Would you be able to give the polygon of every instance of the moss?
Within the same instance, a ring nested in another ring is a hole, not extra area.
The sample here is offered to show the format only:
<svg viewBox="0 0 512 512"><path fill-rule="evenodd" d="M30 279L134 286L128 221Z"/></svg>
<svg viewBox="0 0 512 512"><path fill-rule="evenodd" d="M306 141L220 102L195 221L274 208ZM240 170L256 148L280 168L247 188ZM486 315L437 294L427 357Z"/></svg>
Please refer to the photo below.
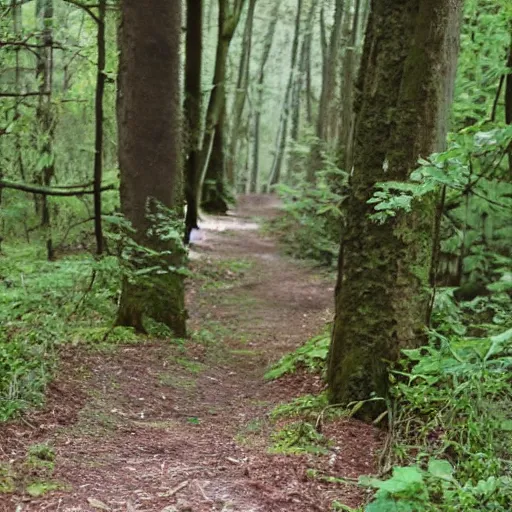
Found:
<svg viewBox="0 0 512 512"><path fill-rule="evenodd" d="M36 481L31 483L26 487L26 491L30 496L35 498L40 497L52 491L58 490L63 488L63 485L57 482L49 481Z"/></svg>
<svg viewBox="0 0 512 512"><path fill-rule="evenodd" d="M0 466L0 494L10 493L14 492L16 487L15 482L14 473L11 465L3 462Z"/></svg>

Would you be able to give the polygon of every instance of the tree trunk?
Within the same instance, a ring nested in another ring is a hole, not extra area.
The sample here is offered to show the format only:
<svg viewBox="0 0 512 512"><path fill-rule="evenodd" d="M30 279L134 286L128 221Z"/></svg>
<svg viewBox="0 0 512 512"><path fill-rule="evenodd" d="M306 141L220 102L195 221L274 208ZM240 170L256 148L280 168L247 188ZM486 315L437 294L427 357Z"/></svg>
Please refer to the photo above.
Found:
<svg viewBox="0 0 512 512"><path fill-rule="evenodd" d="M424 342L424 330L429 301L428 285L435 212L435 197L429 197L415 203L412 213L402 213L380 225L368 219L373 207L367 203L373 193L375 182L391 180L405 181L417 165L417 160L443 148L445 143L449 108L452 99L458 46L462 0L391 0L384 2L373 0L364 49L357 112L352 193L349 200L340 253L338 282L336 288L336 314L329 359L328 379L331 402L343 403L368 399L374 394L380 397L386 396L388 385L388 364L400 358L400 349L416 346ZM362 413L366 418L376 413L376 409L370 406Z"/></svg>
<svg viewBox="0 0 512 512"><path fill-rule="evenodd" d="M208 213L225 214L228 209L227 196L225 184L225 150L224 137L225 133L226 81L227 60L230 45L239 21L243 5L245 0L235 0L232 7L229 0L219 0L218 30L219 34L216 55L215 69L212 90L206 116L206 129L203 144L203 151L202 160L207 166L202 191L201 207ZM213 147L210 160L206 162L206 155L212 143L213 138Z"/></svg>
<svg viewBox="0 0 512 512"><path fill-rule="evenodd" d="M53 56L53 0L36 0L36 17L39 23L41 48L39 48L37 56L36 77L38 79L40 96L36 114L39 127L41 131L40 135L41 145L41 168L36 179L38 183L46 187L50 186L55 173L53 142L55 123L52 107ZM54 260L54 253L51 229L51 217L49 204L47 196L42 196L40 205L41 225L45 233L48 260Z"/></svg>
<svg viewBox="0 0 512 512"><path fill-rule="evenodd" d="M276 145L275 154L269 180L269 186L271 187L279 183L281 174L282 165L286 148L289 116L293 89L297 72L297 66L299 43L303 2L303 0L298 0L297 5L297 10L295 26L295 31L292 45L290 73L288 82L284 97L280 123L276 139Z"/></svg>
<svg viewBox="0 0 512 512"><path fill-rule="evenodd" d="M102 195L101 191L103 171L103 143L104 121L104 111L103 102L105 86L106 44L105 32L106 26L106 0L99 0L98 8L97 31L97 71L95 105L95 145L94 168L94 220L96 244L96 251L99 256L103 253L102 210Z"/></svg>
<svg viewBox="0 0 512 512"><path fill-rule="evenodd" d="M158 252L169 251L171 256L162 256L170 267L183 267L184 252L178 241L158 236L149 231L153 224L147 212L154 213L153 206L157 202L173 211L178 219L182 212L182 174L180 100L180 76L181 3L164 0L153 0L150 10L141 0L123 0L119 36L120 55L118 82L118 152L121 178L120 191L122 212L134 228L133 238L136 243ZM143 331L143 316L147 315L168 326L179 337L186 335L183 276L171 271L161 275L149 275L135 284L125 277L123 284L117 323Z"/></svg>
<svg viewBox="0 0 512 512"><path fill-rule="evenodd" d="M203 4L202 0L187 0L186 64L185 75L185 101L184 105L185 117L185 123L188 139L186 167L185 192L187 205L185 235L185 242L189 243L191 231L198 228L198 206L200 163L201 123L201 104L202 46L202 32Z"/></svg>
<svg viewBox="0 0 512 512"><path fill-rule="evenodd" d="M263 106L263 90L265 79L265 69L271 50L274 39L278 17L280 3L276 2L273 10L271 14L271 20L265 37L263 51L260 63L257 86L257 96L254 120L254 133L253 156L249 188L250 193L256 193L258 186L259 165L261 118L261 113Z"/></svg>
<svg viewBox="0 0 512 512"><path fill-rule="evenodd" d="M243 113L245 105L250 76L250 70L254 13L257 0L249 0L249 5L243 38L241 60L240 59L239 72L232 114L232 124L230 148L228 156L227 169L227 179L228 183L231 187L235 187L236 183L236 176L237 154Z"/></svg>

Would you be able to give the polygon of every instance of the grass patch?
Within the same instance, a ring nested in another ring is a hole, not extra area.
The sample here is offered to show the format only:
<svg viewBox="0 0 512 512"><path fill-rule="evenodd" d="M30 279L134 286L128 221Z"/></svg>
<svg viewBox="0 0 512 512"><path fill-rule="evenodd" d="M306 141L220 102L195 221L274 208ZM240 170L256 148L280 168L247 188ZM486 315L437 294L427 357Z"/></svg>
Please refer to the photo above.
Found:
<svg viewBox="0 0 512 512"><path fill-rule="evenodd" d="M229 289L234 284L242 279L246 274L254 265L252 261L244 259L219 260L217 259L200 259L194 263L194 269L196 273L196 278L201 284L202 290Z"/></svg>
<svg viewBox="0 0 512 512"><path fill-rule="evenodd" d="M91 255L70 256L54 262L43 260L34 249L28 246L5 246L5 256L0 256L0 361L0 421L5 421L28 407L42 404L45 388L54 371L60 346L68 340L78 340L83 337L90 340L96 339L114 315L120 280L116 258L108 257L98 262ZM93 271L97 274L90 292L86 293L89 288Z"/></svg>

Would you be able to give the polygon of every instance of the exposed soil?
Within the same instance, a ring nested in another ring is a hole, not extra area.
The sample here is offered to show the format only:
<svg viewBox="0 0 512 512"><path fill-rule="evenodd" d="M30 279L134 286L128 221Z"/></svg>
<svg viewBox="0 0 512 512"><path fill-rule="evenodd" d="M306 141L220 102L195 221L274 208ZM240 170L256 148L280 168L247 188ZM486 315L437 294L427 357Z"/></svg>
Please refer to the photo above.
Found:
<svg viewBox="0 0 512 512"><path fill-rule="evenodd" d="M126 345L108 353L82 348L71 348L63 354L57 380L49 387L46 407L27 416L25 420L0 427L0 461L33 478L35 469L25 463L28 446L48 441L55 448L56 458L52 478L61 488L36 499L25 494L0 494L0 512L89 511L107 510L128 512L277 511L329 511L334 500L355 508L365 500L365 491L348 483L328 483L312 475L310 470L350 480L376 471L376 454L382 438L378 430L353 420L340 419L324 425L324 433L334 441L328 454L292 456L269 454L270 432L276 428L268 416L275 405L323 388L319 378L302 372L270 383L262 378L269 364L320 332L332 314L333 278L281 255L275 241L259 233L257 219L274 215L277 207L274 198L262 196L244 198L233 216L207 219L193 244L192 260L200 275L216 272L211 279L191 280L188 291L191 340L181 343L165 340Z"/></svg>

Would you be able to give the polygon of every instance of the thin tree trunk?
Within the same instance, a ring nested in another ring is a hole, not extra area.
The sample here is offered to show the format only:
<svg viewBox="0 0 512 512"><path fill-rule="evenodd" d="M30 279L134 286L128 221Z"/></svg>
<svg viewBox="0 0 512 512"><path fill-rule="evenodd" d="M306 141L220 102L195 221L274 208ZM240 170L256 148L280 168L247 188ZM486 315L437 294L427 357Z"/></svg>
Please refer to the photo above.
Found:
<svg viewBox="0 0 512 512"><path fill-rule="evenodd" d="M43 163L37 181L45 187L49 187L54 176L55 172L53 145L55 122L52 110L53 51L53 0L36 0L36 18L39 22L41 47L38 52L37 58L36 77L39 82L40 97L36 114L41 133L41 155ZM51 217L49 204L47 196L41 196L41 224L46 236L47 257L49 261L54 259L53 241L51 231Z"/></svg>
<svg viewBox="0 0 512 512"><path fill-rule="evenodd" d="M202 60L203 4L202 0L187 0L186 62L185 79L185 101L184 105L185 117L185 122L188 138L185 183L185 193L187 205L185 236L185 243L190 242L190 235L193 229L198 229L198 201L199 189L201 129L202 101L201 88Z"/></svg>
<svg viewBox="0 0 512 512"><path fill-rule="evenodd" d="M207 212L211 213L224 214L228 211L227 195L225 185L225 148L224 141L225 131L226 75L228 54L230 45L239 21L243 5L245 0L233 0L233 7L228 0L219 0L218 31L218 39L213 86L207 110L205 136L203 142L203 150L202 161L206 160L205 155L213 140L213 150L208 165L202 189L201 207Z"/></svg>
<svg viewBox="0 0 512 512"><path fill-rule="evenodd" d="M295 26L295 31L292 45L290 73L288 82L284 98L279 128L277 133L275 154L270 175L269 184L270 188L280 182L281 172L287 141L289 115L290 111L293 88L297 71L297 65L302 14L303 0L297 0L297 10Z"/></svg>
<svg viewBox="0 0 512 512"><path fill-rule="evenodd" d="M230 147L228 155L227 170L227 178L228 184L233 188L236 184L236 178L237 152L239 140L241 122L246 101L250 75L250 70L254 13L257 0L249 0L249 4L243 38L241 58L239 67L239 71L232 114L232 129Z"/></svg>
<svg viewBox="0 0 512 512"><path fill-rule="evenodd" d="M105 85L106 43L105 33L106 25L106 0L99 0L98 9L97 32L97 71L95 105L95 145L94 168L94 222L96 242L96 253L100 256L103 252L102 211L102 195L101 191L103 171L103 144L104 122L104 109L103 104Z"/></svg>
<svg viewBox="0 0 512 512"><path fill-rule="evenodd" d="M261 119L261 113L263 105L263 91L265 79L265 69L272 47L274 39L279 11L280 3L276 2L273 10L271 14L271 20L265 37L263 51L260 63L257 86L257 95L254 119L254 133L253 156L249 188L250 193L256 193L258 187L259 165L260 143Z"/></svg>
<svg viewBox="0 0 512 512"><path fill-rule="evenodd" d="M429 269L432 259L432 236L435 220L435 196L429 196L416 203L413 212L399 214L380 225L369 219L373 205L368 204L376 182L391 180L405 181L416 167L418 158L443 149L445 145L448 118L455 76L462 0L390 0L385 2L373 0L364 49L359 88L361 95L357 105L357 120L351 195L348 202L339 260L339 273L336 288L336 314L329 357L328 376L330 399L335 403L365 400L373 396L386 397L388 385L388 364L399 359L401 349L417 346L425 341L424 326L430 300L429 283ZM373 402L360 412L363 417L373 416L380 408Z"/></svg>
<svg viewBox="0 0 512 512"><path fill-rule="evenodd" d="M154 227L153 220L147 213L154 213L158 203L169 209L178 220L182 214L182 187L181 108L179 71L180 67L181 3L164 0L152 0L151 9L141 0L124 0L121 5L121 21L119 35L120 58L119 62L117 115L118 123L118 150L121 180L121 211L134 227L133 237L135 242L161 254L168 272L160 274L149 274L135 281L125 278L123 282L117 324L144 331L143 318L146 315L168 326L177 337L184 337L186 332L183 276L170 269L184 266L184 251L179 242L168 237L160 237L149 228ZM148 267L148 262L132 262L134 266Z"/></svg>
<svg viewBox="0 0 512 512"><path fill-rule="evenodd" d="M508 73L506 78L505 95L505 119L507 124L512 125L512 31L510 37L510 43L508 51L508 57L507 61ZM512 181L512 146L509 146L508 150L509 170L509 177Z"/></svg>

